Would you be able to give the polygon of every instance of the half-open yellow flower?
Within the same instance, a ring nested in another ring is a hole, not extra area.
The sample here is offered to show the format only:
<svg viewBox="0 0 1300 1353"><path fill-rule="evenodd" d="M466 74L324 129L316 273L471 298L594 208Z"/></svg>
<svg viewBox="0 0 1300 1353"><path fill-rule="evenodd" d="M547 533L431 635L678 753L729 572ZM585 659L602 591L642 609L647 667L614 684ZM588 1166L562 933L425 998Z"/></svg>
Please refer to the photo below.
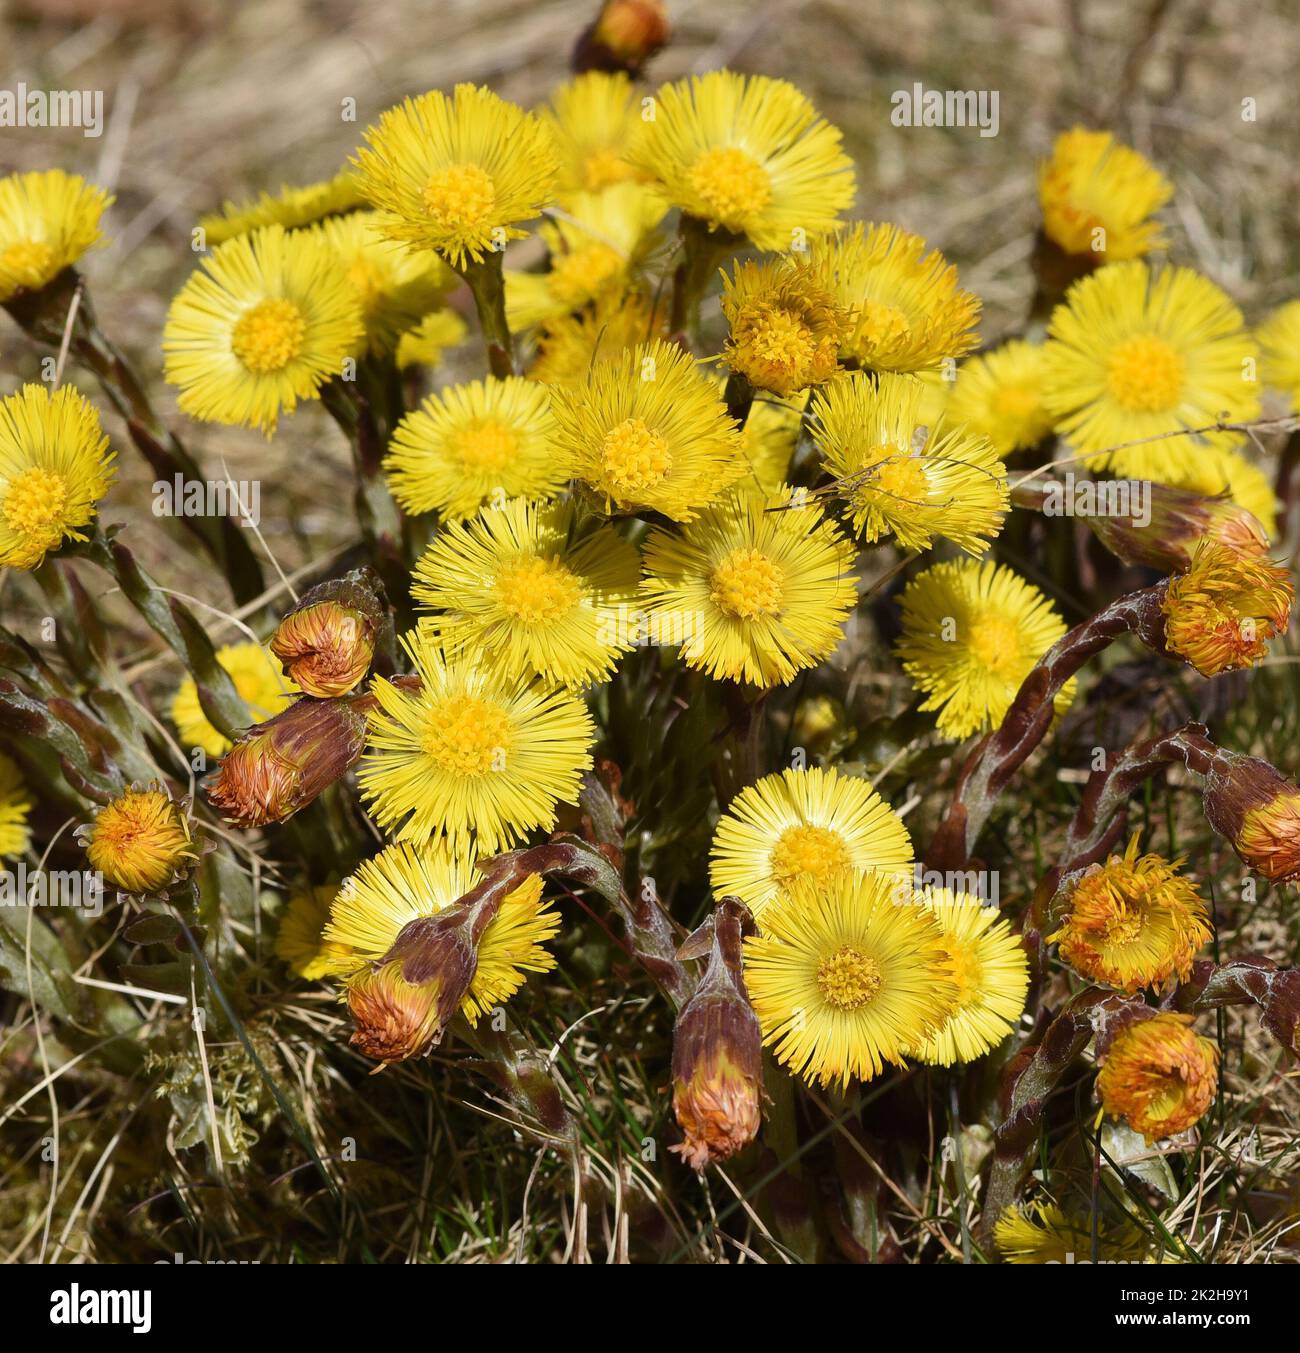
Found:
<svg viewBox="0 0 1300 1353"><path fill-rule="evenodd" d="M40 290L89 250L102 244L99 219L114 199L102 190L60 169L14 174L0 179L0 302L8 301L19 292Z"/></svg>
<svg viewBox="0 0 1300 1353"><path fill-rule="evenodd" d="M1129 1024L1118 1033L1110 1045L1097 1078L1097 1088L1105 1111L1126 1120L1134 1130L1143 1134L1149 1142L1177 1135L1198 1122L1213 1101L1217 1087L1218 1049L1212 1041L1193 1032L1193 1015L1163 1013Z"/></svg>

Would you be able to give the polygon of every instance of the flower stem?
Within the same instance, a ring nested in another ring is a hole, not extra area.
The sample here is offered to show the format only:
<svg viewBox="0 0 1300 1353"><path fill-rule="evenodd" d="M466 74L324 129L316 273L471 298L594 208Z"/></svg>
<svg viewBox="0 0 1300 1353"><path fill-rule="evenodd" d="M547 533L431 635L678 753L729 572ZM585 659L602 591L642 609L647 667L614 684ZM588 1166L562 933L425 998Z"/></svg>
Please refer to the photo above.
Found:
<svg viewBox="0 0 1300 1353"><path fill-rule="evenodd" d="M490 251L478 262L469 261L461 272L473 295L491 374L499 380L515 375L513 340L506 319L502 252Z"/></svg>

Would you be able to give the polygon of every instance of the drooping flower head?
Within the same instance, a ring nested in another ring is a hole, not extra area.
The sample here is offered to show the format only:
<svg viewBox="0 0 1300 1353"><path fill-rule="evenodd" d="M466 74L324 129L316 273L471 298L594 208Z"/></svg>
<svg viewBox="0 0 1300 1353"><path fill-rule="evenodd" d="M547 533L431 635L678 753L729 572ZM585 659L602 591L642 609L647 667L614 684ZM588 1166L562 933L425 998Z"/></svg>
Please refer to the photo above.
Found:
<svg viewBox="0 0 1300 1353"><path fill-rule="evenodd" d="M110 884L132 894L156 893L172 882L198 858L185 807L174 802L163 788L154 784L147 787L133 786L99 810L89 828L82 831L88 862Z"/></svg>
<svg viewBox="0 0 1300 1353"><path fill-rule="evenodd" d="M399 840L423 841L444 836L462 848L472 835L483 852L506 848L534 829L554 827L556 802L575 802L581 771L590 768L595 725L581 700L562 689L486 669L472 650L448 656L427 631L418 631L402 639L421 685L414 691L380 678L371 687L379 708L372 714L369 748L357 772L358 783L379 824Z"/></svg>
<svg viewBox="0 0 1300 1353"><path fill-rule="evenodd" d="M1235 515L1238 525L1227 533L1227 542L1251 552L1260 553L1277 534L1277 499L1269 476L1237 451L1206 445L1198 450L1195 460L1184 459L1170 465L1157 482L1220 500L1211 509L1222 527ZM1123 478L1139 478L1138 470L1144 468L1134 454L1139 448L1112 453L1111 465L1114 475ZM1255 528L1243 520L1242 509L1258 524ZM1250 541L1262 537L1261 548L1255 550Z"/></svg>
<svg viewBox="0 0 1300 1353"><path fill-rule="evenodd" d="M0 179L0 302L8 301L20 292L40 290L89 250L102 244L99 219L114 199L102 190L60 169L9 175Z"/></svg>
<svg viewBox="0 0 1300 1353"><path fill-rule="evenodd" d="M1156 854L1137 855L1138 835L1135 831L1123 856L1113 855L1066 884L1059 927L1047 940L1059 944L1061 957L1086 978L1131 993L1145 987L1161 987L1173 976L1186 980L1196 953L1211 937L1208 912L1193 883L1180 873L1181 859L1171 862Z"/></svg>
<svg viewBox="0 0 1300 1353"><path fill-rule="evenodd" d="M258 428L271 436L282 412L291 413L300 401L318 398L321 385L343 374L345 362L363 339L364 329L359 297L324 238L307 231L287 232L275 225L233 238L212 251L172 301L163 334L164 371L167 381L179 388L178 407L198 420Z"/></svg>
<svg viewBox="0 0 1300 1353"><path fill-rule="evenodd" d="M329 579L308 590L278 624L268 644L271 653L283 663L285 673L307 694L320 698L339 697L354 689L367 674L374 654L377 637L387 618L382 586L373 571L363 566L339 578Z"/></svg>
<svg viewBox="0 0 1300 1353"><path fill-rule="evenodd" d="M1231 447L1241 434L1213 429L1220 420L1242 421L1257 417L1261 402L1251 360L1257 353L1237 306L1208 279L1187 268L1167 267L1155 273L1144 261L1109 265L1075 283L1052 315L1045 353L1045 402L1062 435L1094 471L1113 466L1109 451L1122 446L1130 453L1122 463L1125 475L1160 480L1179 460L1195 461L1200 445ZM1189 436L1179 429L1212 429Z"/></svg>
<svg viewBox="0 0 1300 1353"><path fill-rule="evenodd" d="M393 435L384 462L389 487L399 504L410 513L437 511L452 521L473 515L484 502L517 497L543 498L557 491L567 478L557 448L557 430L546 387L521 377L510 377L451 386L425 399L418 409L405 415Z"/></svg>
<svg viewBox="0 0 1300 1353"><path fill-rule="evenodd" d="M680 643L683 661L715 677L765 686L782 685L829 655L839 643L847 615L857 601L852 547L815 504L795 503L788 488L773 496L735 491L678 531L652 530L646 541L642 596L649 626L661 642Z"/></svg>
<svg viewBox="0 0 1300 1353"><path fill-rule="evenodd" d="M280 665L262 645L251 641L220 647L216 653L217 660L230 676L238 693L249 709L253 722L259 723L282 711L300 692L293 681L281 673ZM173 699L170 712L183 748L201 747L209 756L221 757L233 744L211 724L202 710L195 680L186 676Z"/></svg>
<svg viewBox="0 0 1300 1353"><path fill-rule="evenodd" d="M7 755L0 753L0 861L21 856L27 848L30 837L27 821L32 805L18 765Z"/></svg>
<svg viewBox="0 0 1300 1353"><path fill-rule="evenodd" d="M846 1085L851 1078L872 1079L888 1064L901 1065L909 1050L928 1039L953 1010L957 995L939 925L924 907L897 904L898 881L886 875L847 873L821 886L806 881L795 886L788 897L775 900L763 912L762 933L745 941L745 976L766 1044L774 1046L776 1059L813 1083Z"/></svg>
<svg viewBox="0 0 1300 1353"><path fill-rule="evenodd" d="M711 228L746 236L760 249L780 251L796 250L836 227L841 214L851 206L856 192L853 165L841 148L841 133L818 116L810 101L789 82L723 70L665 85L655 94L654 117L640 122L627 160L658 183L671 204Z"/></svg>
<svg viewBox="0 0 1300 1353"><path fill-rule="evenodd" d="M548 107L541 109L540 116L551 132L559 163L556 190L562 196L578 192L595 193L634 179L636 172L624 157L640 118L640 101L626 72L590 71L577 76L552 91Z"/></svg>
<svg viewBox="0 0 1300 1353"><path fill-rule="evenodd" d="M947 737L961 739L999 724L1029 671L1067 631L1063 620L1041 592L1004 565L972 560L939 563L918 574L901 594L902 635L895 649L904 669L926 698L920 707L924 711L938 710L938 730ZM1063 713L1073 698L1075 682L1070 679L1055 700L1056 712Z"/></svg>
<svg viewBox="0 0 1300 1353"><path fill-rule="evenodd" d="M1197 546L1186 570L1170 579L1163 603L1166 645L1206 677L1253 665L1266 655L1268 642L1287 630L1296 592L1288 571L1261 556L1241 553L1218 539L1205 538Z"/></svg>
<svg viewBox="0 0 1300 1353"><path fill-rule="evenodd" d="M612 360L595 363L581 383L555 388L552 403L565 471L590 486L610 510L652 509L678 521L688 521L744 473L743 440L713 384L689 354L675 344L657 340L624 351Z"/></svg>
<svg viewBox="0 0 1300 1353"><path fill-rule="evenodd" d="M1261 350L1260 375L1263 383L1288 395L1293 408L1300 408L1300 300L1293 300L1276 309L1257 330L1256 337Z"/></svg>
<svg viewBox="0 0 1300 1353"><path fill-rule="evenodd" d="M855 528L867 543L893 533L904 548L930 549L936 536L946 537L971 554L983 553L1000 530L1009 509L1005 467L987 439L956 426L930 429L921 420L922 385L915 377L885 373L875 378L856 371L818 390L811 407L814 440L823 452L828 470L836 479L835 491L847 501Z"/></svg>
<svg viewBox="0 0 1300 1353"><path fill-rule="evenodd" d="M971 1061L993 1050L1014 1031L1024 1009L1028 983L1028 959L1022 943L1005 920L981 898L945 888L923 888L917 895L918 903L928 909L940 927L950 973L958 988L955 1009L930 1037L917 1045L910 1054L918 1060L942 1066Z"/></svg>
<svg viewBox="0 0 1300 1353"><path fill-rule="evenodd" d="M364 206L358 179L351 170L344 170L332 178L301 187L284 186L275 194L262 192L252 201L225 201L220 213L200 217L198 224L209 246L215 246L237 236L268 225L278 225L286 229L306 227L326 219L351 212Z"/></svg>
<svg viewBox="0 0 1300 1353"><path fill-rule="evenodd" d="M1197 1122L1213 1102L1217 1086L1218 1049L1212 1041L1194 1033L1192 1015L1163 1013L1129 1024L1114 1037L1097 1078L1097 1088L1106 1112L1124 1119L1151 1142L1179 1134Z"/></svg>
<svg viewBox="0 0 1300 1353"><path fill-rule="evenodd" d="M72 386L64 386L51 393L45 386L30 384L0 402L0 567L32 570L39 566L47 552L57 549L64 540L85 540L85 529L95 518L98 500L106 493L114 477L113 459L95 407Z"/></svg>
<svg viewBox="0 0 1300 1353"><path fill-rule="evenodd" d="M717 823L710 855L710 886L715 897L736 896L745 902L761 925L770 905L789 898L797 886L807 883L822 889L844 873L879 872L894 878L910 878L914 848L903 822L866 779L815 767L766 776L743 789L731 802Z"/></svg>
<svg viewBox="0 0 1300 1353"><path fill-rule="evenodd" d="M927 253L925 240L890 224L856 224L813 249L817 269L827 286L854 318L842 348L842 357L875 371L914 372L941 367L946 359L956 360L976 346L980 300L958 286L957 271L937 249Z"/></svg>
<svg viewBox="0 0 1300 1353"><path fill-rule="evenodd" d="M1092 256L1101 262L1116 262L1140 257L1166 244L1158 223L1151 218L1173 195L1173 186L1138 152L1114 140L1110 133L1076 127L1057 136L1051 158L1039 168L1039 196L1046 235L1068 254Z"/></svg>
<svg viewBox="0 0 1300 1353"><path fill-rule="evenodd" d="M946 420L952 425L987 438L1001 457L1036 446L1052 429L1055 421L1043 402L1043 346L1016 339L1007 342L987 352L970 356L961 364L945 410Z"/></svg>
<svg viewBox="0 0 1300 1353"><path fill-rule="evenodd" d="M461 83L450 97L435 89L383 112L379 122L366 131L366 144L354 158L365 198L381 212L380 228L389 240L438 251L458 272L527 233L519 225L537 217L552 199L557 163L551 134L538 118L484 88Z"/></svg>
<svg viewBox="0 0 1300 1353"><path fill-rule="evenodd" d="M628 615L635 602L640 575L640 557L636 548L607 526L582 515L574 502L540 505L515 498L499 508L488 507L469 521L450 525L438 535L415 567L411 596L418 603L441 613L425 622L448 651L471 650L509 679L536 676L564 686L608 679L619 655L633 647L637 636L629 630Z"/></svg>
<svg viewBox="0 0 1300 1353"><path fill-rule="evenodd" d="M1264 877L1275 882L1290 882L1300 878L1300 787L1265 760L1220 749L1205 780L1203 803L1208 821L1228 840L1245 864Z"/></svg>

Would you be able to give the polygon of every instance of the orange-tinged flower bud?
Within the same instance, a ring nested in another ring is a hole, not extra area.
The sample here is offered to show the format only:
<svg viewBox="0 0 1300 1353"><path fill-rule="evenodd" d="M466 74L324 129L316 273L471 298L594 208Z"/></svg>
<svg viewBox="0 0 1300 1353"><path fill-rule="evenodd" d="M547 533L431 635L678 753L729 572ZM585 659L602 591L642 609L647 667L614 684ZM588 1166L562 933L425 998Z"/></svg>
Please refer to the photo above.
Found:
<svg viewBox="0 0 1300 1353"><path fill-rule="evenodd" d="M434 985L410 983L401 974L401 963L393 962L374 969L366 969L348 982L346 988L347 1002L356 1027L349 1041L364 1054L386 1065L418 1056L430 1046L440 1031L438 988Z"/></svg>
<svg viewBox="0 0 1300 1353"><path fill-rule="evenodd" d="M663 0L606 0L596 20L580 37L574 57L574 69L579 72L593 69L610 71L623 70L635 75L667 42L672 35Z"/></svg>
<svg viewBox="0 0 1300 1353"><path fill-rule="evenodd" d="M713 917L683 948L682 956L692 956L692 944L710 944L709 964L698 989L682 1009L675 1025L672 1063L674 1112L686 1140L673 1148L696 1170L729 1157L753 1141L761 1124L762 1066L760 1025L747 996L740 959L743 931L754 929L747 910L736 898L722 900Z"/></svg>
<svg viewBox="0 0 1300 1353"><path fill-rule="evenodd" d="M1255 516L1226 495L1209 497L1151 481L1147 487L1149 494L1149 515L1098 513L1084 518L1105 548L1127 563L1145 565L1165 572L1186 571L1198 544L1207 537L1247 556L1261 556L1268 550L1268 535Z"/></svg>
<svg viewBox="0 0 1300 1353"><path fill-rule="evenodd" d="M1264 759L1221 750L1206 777L1202 803L1212 826L1231 843L1242 861L1262 876L1276 882L1290 882L1300 878L1300 788Z"/></svg>
<svg viewBox="0 0 1300 1353"><path fill-rule="evenodd" d="M270 650L282 663L285 671L307 694L323 698L342 696L355 688L368 672L385 612L381 586L372 571L364 567L311 589L291 612L282 619L270 641Z"/></svg>
<svg viewBox="0 0 1300 1353"><path fill-rule="evenodd" d="M134 785L100 810L91 826L82 829L81 836L91 866L110 884L132 894L156 893L174 881L198 858L184 806L173 801L157 783L145 787Z"/></svg>
<svg viewBox="0 0 1300 1353"><path fill-rule="evenodd" d="M1105 1111L1123 1119L1150 1142L1178 1134L1197 1122L1214 1099L1217 1080L1218 1050L1213 1042L1194 1033L1191 1015L1164 1013L1125 1026L1113 1039L1096 1082Z"/></svg>
<svg viewBox="0 0 1300 1353"><path fill-rule="evenodd" d="M1169 580L1162 606L1167 647L1206 676L1253 665L1266 654L1268 642L1286 630L1296 594L1287 570L1262 557L1245 555L1218 540L1206 539L1199 543L1185 572Z"/></svg>
<svg viewBox="0 0 1300 1353"><path fill-rule="evenodd" d="M208 786L208 799L234 826L255 827L286 820L342 777L361 756L366 740L365 697L331 700L300 699L272 719L245 730L225 756Z"/></svg>

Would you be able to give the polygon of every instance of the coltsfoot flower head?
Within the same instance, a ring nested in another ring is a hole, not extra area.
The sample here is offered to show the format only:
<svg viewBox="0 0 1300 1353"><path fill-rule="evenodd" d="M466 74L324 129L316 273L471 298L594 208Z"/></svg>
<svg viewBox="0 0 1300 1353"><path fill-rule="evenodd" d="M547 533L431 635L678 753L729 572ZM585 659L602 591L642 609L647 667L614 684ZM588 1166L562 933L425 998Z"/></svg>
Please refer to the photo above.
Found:
<svg viewBox="0 0 1300 1353"><path fill-rule="evenodd" d="M1138 258L1166 244L1158 223L1151 218L1173 196L1173 187L1140 153L1114 140L1110 133L1076 127L1057 136L1051 158L1040 167L1038 187L1045 234L1068 254L1087 256L1103 263Z"/></svg>
<svg viewBox="0 0 1300 1353"><path fill-rule="evenodd" d="M1055 422L1043 399L1044 372L1043 345L1013 339L985 353L969 356L960 366L945 409L945 417L950 424L987 438L1001 457L1032 448L1051 432Z"/></svg>
<svg viewBox="0 0 1300 1353"><path fill-rule="evenodd" d="M792 890L804 883L823 888L844 873L879 872L896 879L911 877L913 844L901 819L866 779L816 767L766 776L739 792L718 821L710 854L710 884L715 897L738 896L761 924L769 906L792 895Z"/></svg>
<svg viewBox="0 0 1300 1353"><path fill-rule="evenodd" d="M742 965L742 935L753 932L752 920L733 897L721 901L713 916L686 945L708 942L708 966L695 992L679 1014L673 1032L672 1080L674 1114L685 1138L682 1144L670 1148L697 1170L726 1159L752 1142L760 1126L763 1089L762 1032L746 991Z"/></svg>
<svg viewBox="0 0 1300 1353"><path fill-rule="evenodd" d="M1005 1261L1011 1264L1061 1264L1090 1262L1093 1251L1092 1218L1071 1216L1054 1204L1037 1202L1027 1205L1015 1205L1006 1209L999 1218L994 1231L994 1240ZM1126 1224L1112 1225L1103 1225L1098 1236L1098 1257L1102 1262L1123 1263L1141 1262L1148 1248L1146 1238L1137 1228Z"/></svg>
<svg viewBox="0 0 1300 1353"><path fill-rule="evenodd" d="M640 121L640 101L627 73L592 70L579 75L552 91L548 107L541 109L540 116L551 132L559 164L556 188L561 197L576 192L597 193L616 184L633 181L637 173L625 158L633 134Z"/></svg>
<svg viewBox="0 0 1300 1353"><path fill-rule="evenodd" d="M499 508L489 507L467 522L450 524L437 536L414 569L412 595L416 603L442 612L426 623L449 651L472 650L509 679L536 676L572 687L609 678L618 657L634 646L636 636L627 632L626 615L635 604L640 576L640 553L611 528L582 515L574 502L539 505L515 498Z"/></svg>
<svg viewBox="0 0 1300 1353"><path fill-rule="evenodd" d="M653 530L646 540L642 596L649 627L663 639L679 637L684 661L716 678L767 686L786 684L801 670L814 666L832 652L841 640L845 619L857 600L852 547L815 504L795 503L789 489L772 496L735 491L679 531Z"/></svg>
<svg viewBox="0 0 1300 1353"><path fill-rule="evenodd" d="M545 497L559 490L565 480L564 468L558 464L557 430L546 387L523 378L511 377L451 386L425 399L419 409L405 415L397 427L384 462L389 487L402 508L411 513L437 511L452 521L473 515L485 501L518 497Z"/></svg>
<svg viewBox="0 0 1300 1353"><path fill-rule="evenodd" d="M1196 547L1186 571L1170 579L1162 604L1167 647L1206 677L1255 664L1266 655L1268 642L1286 631L1296 593L1287 570L1260 556L1244 554L1217 540L1205 539Z"/></svg>
<svg viewBox="0 0 1300 1353"><path fill-rule="evenodd" d="M463 847L472 834L483 852L506 848L534 829L554 827L556 802L574 802L582 770L591 768L592 719L582 701L564 690L524 679L518 681L484 668L473 651L448 655L431 635L421 630L402 639L421 683L417 692L380 678L371 685L378 709L370 715L371 737L357 779L378 823L399 840L423 841L444 836Z"/></svg>
<svg viewBox="0 0 1300 1353"><path fill-rule="evenodd" d="M27 821L32 805L19 767L10 757L0 752L0 860L21 856L27 848L30 837Z"/></svg>
<svg viewBox="0 0 1300 1353"><path fill-rule="evenodd" d="M1203 803L1208 820L1231 844L1248 868L1275 882L1290 882L1300 879L1300 787L1263 759L1220 750L1206 778L1203 793Z"/></svg>
<svg viewBox="0 0 1300 1353"><path fill-rule="evenodd" d="M775 1058L809 1081L844 1086L851 1078L872 1079L888 1064L901 1065L909 1050L929 1039L953 1010L958 996L938 923L924 907L898 904L898 881L886 875L847 873L821 886L806 881L764 909L761 934L745 940L744 976L767 1043L775 1046Z"/></svg>
<svg viewBox="0 0 1300 1353"><path fill-rule="evenodd" d="M1218 1049L1214 1043L1192 1031L1193 1016L1165 1012L1127 1025L1113 1038L1096 1082L1105 1112L1124 1119L1150 1142L1177 1135L1196 1123L1212 1103L1217 1087Z"/></svg>
<svg viewBox="0 0 1300 1353"><path fill-rule="evenodd" d="M977 325L981 306L979 298L958 286L957 269L936 249L927 254L925 240L890 224L856 224L812 250L818 273L843 306L853 314L853 322L842 347L842 357L875 371L914 372L937 368L947 359L957 359L978 345Z"/></svg>
<svg viewBox="0 0 1300 1353"><path fill-rule="evenodd" d="M996 910L977 897L943 888L924 888L917 894L918 903L928 909L940 927L950 973L958 987L955 1008L931 1036L916 1045L910 1055L923 1062L944 1066L971 1061L991 1051L1013 1033L1024 1009L1028 983L1028 958L1019 938Z"/></svg>
<svg viewBox="0 0 1300 1353"><path fill-rule="evenodd" d="M360 699L296 700L276 716L245 731L225 754L208 786L208 799L230 823L247 828L285 821L345 775L359 758L365 745L367 723Z"/></svg>
<svg viewBox="0 0 1300 1353"><path fill-rule="evenodd" d="M99 810L90 826L81 830L80 836L92 868L101 873L108 883L130 894L155 894L172 883L198 859L185 806L174 802L158 784L132 787Z"/></svg>
<svg viewBox="0 0 1300 1353"><path fill-rule="evenodd" d="M1250 373L1257 351L1238 309L1220 288L1190 269L1170 266L1156 272L1140 260L1106 266L1075 283L1052 315L1045 353L1045 403L1057 421L1057 431L1096 470L1112 467L1111 448L1125 447L1122 474L1161 481L1178 462L1196 460L1200 446L1231 447L1241 434L1214 428L1222 420L1237 422L1256 417L1260 409L1259 386ZM1215 429L1191 435L1179 429Z"/></svg>
<svg viewBox="0 0 1300 1353"><path fill-rule="evenodd" d="M386 616L382 585L371 569L361 568L311 588L279 623L268 644L271 653L282 663L285 674L307 695L324 698L340 696L354 689L369 671L377 638Z"/></svg>
<svg viewBox="0 0 1300 1353"><path fill-rule="evenodd" d="M95 518L98 500L106 493L114 477L113 459L95 407L70 385L51 392L44 386L30 384L0 402L0 567L33 570L65 540L85 540L85 529Z"/></svg>
<svg viewBox="0 0 1300 1353"><path fill-rule="evenodd" d="M264 226L277 225L287 229L301 228L364 207L358 178L352 170L344 170L332 178L301 187L282 186L276 194L262 192L252 201L225 201L220 213L202 216L197 224L211 247Z"/></svg>
<svg viewBox="0 0 1300 1353"><path fill-rule="evenodd" d="M366 133L367 144L355 157L363 194L381 213L380 228L388 239L416 247L437 250L458 272L482 260L488 251L500 252L508 240L526 236L519 224L536 218L553 197L557 160L551 134L538 118L484 88L461 83L450 96L433 90L389 109Z"/></svg>
<svg viewBox="0 0 1300 1353"><path fill-rule="evenodd" d="M338 956L338 946L331 946L324 940L323 931L330 918L330 908L338 889L337 883L307 887L293 893L287 903L276 933L275 953L293 975L308 981L313 981L325 976Z"/></svg>
<svg viewBox="0 0 1300 1353"><path fill-rule="evenodd" d="M537 354L528 374L531 379L552 386L584 386L595 363L616 359L637 346L667 336L668 308L635 288L602 292L592 304L579 311L552 318L540 329L537 340Z"/></svg>
<svg viewBox="0 0 1300 1353"><path fill-rule="evenodd" d="M101 189L86 183L81 177L56 169L10 175L0 179L0 304L22 292L40 290L89 250L102 244L99 219L114 199Z"/></svg>
<svg viewBox="0 0 1300 1353"><path fill-rule="evenodd" d="M712 382L684 349L660 339L634 347L592 367L582 383L554 389L553 407L565 472L587 483L612 510L648 509L687 522L745 472L744 442Z"/></svg>
<svg viewBox="0 0 1300 1353"><path fill-rule="evenodd" d="M906 672L926 698L920 710L938 710L938 730L947 737L961 739L999 724L1028 673L1066 631L1065 623L1041 592L1002 564L964 560L935 564L916 576L902 593L902 635L895 650ZM1061 714L1072 701L1076 682L1071 678L1055 701L1056 712Z"/></svg>
<svg viewBox="0 0 1300 1353"><path fill-rule="evenodd" d="M659 184L670 203L711 228L746 236L761 250L788 251L834 229L856 195L853 164L841 148L841 133L818 116L810 101L789 82L721 70L663 86L655 95L655 118L641 122L628 155L629 161Z"/></svg>
<svg viewBox="0 0 1300 1353"><path fill-rule="evenodd" d="M605 0L596 19L581 39L576 57L582 61L584 69L590 66L603 70L615 69L636 74L648 60L668 42L671 30L663 0Z"/></svg>
<svg viewBox="0 0 1300 1353"><path fill-rule="evenodd" d="M164 371L167 381L179 388L178 407L198 420L253 427L273 435L281 412L291 413L300 401L318 398L321 385L343 374L343 364L364 337L360 297L324 239L310 231L287 232L275 225L233 238L212 251L172 301L163 334Z"/></svg>
<svg viewBox="0 0 1300 1353"><path fill-rule="evenodd" d="M1266 544L1277 535L1277 500L1269 475L1237 451L1219 447L1205 446L1200 449L1194 461L1184 459L1168 466L1158 483L1152 483L1153 507L1161 483L1215 500L1213 510L1217 524L1226 527L1229 516L1237 518L1239 529L1227 532L1227 542L1252 553L1259 553L1242 535L1261 536ZM1132 458L1139 447L1111 453L1111 471L1119 477L1139 478L1140 462ZM1255 525L1245 526L1242 518L1253 518Z"/></svg>
<svg viewBox="0 0 1300 1353"><path fill-rule="evenodd" d="M1300 300L1293 300L1276 309L1257 330L1256 335L1261 351L1260 376L1265 384L1288 395L1293 408L1300 408Z"/></svg>
<svg viewBox="0 0 1300 1353"><path fill-rule="evenodd" d="M836 490L848 503L855 528L867 543L892 533L906 549L929 549L937 536L946 537L971 554L984 553L999 532L1009 509L1005 467L988 440L958 427L930 429L921 420L922 386L915 377L885 373L875 378L855 371L816 392L811 409L814 437L836 482Z"/></svg>
<svg viewBox="0 0 1300 1353"><path fill-rule="evenodd" d="M731 329L722 355L728 367L746 377L754 387L786 398L829 380L839 369L839 344L848 327L848 314L817 280L809 262L797 257L763 262L738 263L730 277L725 276L721 306Z"/></svg>
<svg viewBox="0 0 1300 1353"><path fill-rule="evenodd" d="M230 676L238 693L256 721L261 722L280 712L300 693L296 685L281 673L280 666L262 645L251 641L220 647L216 652L217 660ZM183 748L201 747L209 756L222 757L231 747L231 741L212 725L203 711L194 679L189 676L182 681L172 702L170 714Z"/></svg>
<svg viewBox="0 0 1300 1353"><path fill-rule="evenodd" d="M1161 987L1171 978L1187 979L1196 953L1212 936L1207 909L1193 883L1180 872L1182 860L1169 861L1157 854L1137 855L1138 835L1135 831L1123 855L1111 855L1104 864L1095 864L1064 883L1058 929L1046 939L1059 944L1061 957L1085 978L1132 994L1144 987Z"/></svg>

